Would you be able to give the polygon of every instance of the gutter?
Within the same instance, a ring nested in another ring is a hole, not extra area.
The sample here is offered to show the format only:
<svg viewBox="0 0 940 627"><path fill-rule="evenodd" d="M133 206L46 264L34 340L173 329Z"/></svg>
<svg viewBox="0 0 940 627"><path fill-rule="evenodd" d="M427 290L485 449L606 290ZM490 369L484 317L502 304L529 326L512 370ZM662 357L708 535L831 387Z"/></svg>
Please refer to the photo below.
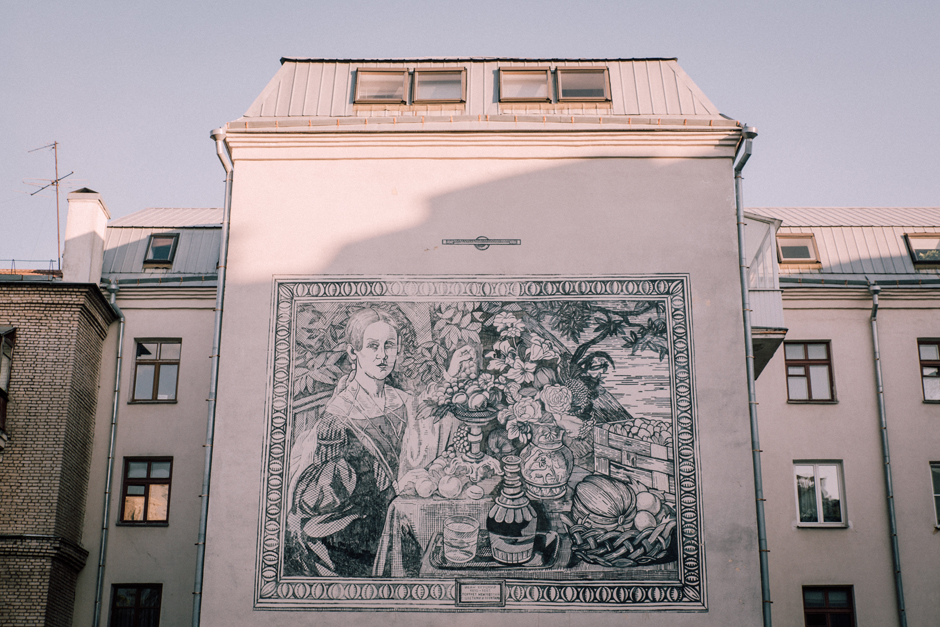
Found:
<svg viewBox="0 0 940 627"><path fill-rule="evenodd" d="M200 496L201 502L201 509L197 542L197 559L194 585L192 623L193 627L200 627L201 608L205 559L205 548L215 422L216 414L219 364L225 282L230 224L234 164L225 142L226 136L224 129L220 128L210 132L210 137L215 141L217 155L226 173L225 190L219 263L217 277L217 288L213 342L210 358L210 384L208 398L208 411L203 484Z"/></svg>
<svg viewBox="0 0 940 627"><path fill-rule="evenodd" d="M754 485L759 551L763 627L771 627L771 602L769 579L769 563L762 479L757 409L755 365L747 273L746 243L741 172L751 155L752 141L758 134L754 127L745 126L742 131L744 141L743 152L734 169L734 174L741 296L746 350L747 381L754 479Z"/></svg>
<svg viewBox="0 0 940 627"><path fill-rule="evenodd" d="M873 354L877 392L878 408L884 469L889 530L892 551L898 618L901 627L907 626L897 529L897 524L894 500L887 427L886 414L877 322L877 316L879 304L878 298L881 288L873 283L868 287L872 297L872 308L870 317L873 345Z"/></svg>
<svg viewBox="0 0 940 627"><path fill-rule="evenodd" d="M107 289L110 293L109 303L119 319L119 329L116 353L115 378L109 446L106 482L103 499L103 511L96 585L93 626L96 627L100 624L109 526L111 494L114 469L119 400L122 365L123 342L125 327L125 316L116 303L116 296L119 288L116 281L112 279Z"/></svg>

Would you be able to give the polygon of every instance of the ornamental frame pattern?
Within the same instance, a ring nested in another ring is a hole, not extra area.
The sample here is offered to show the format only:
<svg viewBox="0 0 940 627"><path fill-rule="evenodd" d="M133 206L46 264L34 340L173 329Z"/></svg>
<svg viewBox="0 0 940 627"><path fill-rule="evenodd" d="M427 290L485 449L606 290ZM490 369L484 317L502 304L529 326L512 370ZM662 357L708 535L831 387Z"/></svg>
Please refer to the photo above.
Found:
<svg viewBox="0 0 940 627"><path fill-rule="evenodd" d="M273 283L271 328L254 597L254 608L276 610L486 612L541 611L707 611L705 552L701 515L702 507L693 362L690 286L688 274L651 275L560 276L410 276L352 277L346 276L276 277ZM676 581L545 579L494 578L480 580L498 585L500 600L491 607L459 602L460 578L371 578L288 576L283 573L288 493L287 473L291 447L293 358L298 307L312 303L338 302L353 303L496 301L558 301L562 300L655 301L664 304L673 423L678 552Z"/></svg>

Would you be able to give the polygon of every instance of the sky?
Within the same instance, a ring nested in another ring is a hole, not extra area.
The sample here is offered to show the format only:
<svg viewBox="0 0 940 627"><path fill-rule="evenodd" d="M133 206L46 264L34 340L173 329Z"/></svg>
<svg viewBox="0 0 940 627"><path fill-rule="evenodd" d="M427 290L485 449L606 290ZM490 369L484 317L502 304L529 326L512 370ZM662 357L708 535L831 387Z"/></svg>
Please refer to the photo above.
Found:
<svg viewBox="0 0 940 627"><path fill-rule="evenodd" d="M54 176L54 154L45 146L57 141L59 176L72 173L62 181L60 207L63 236L67 192L84 186L100 192L114 219L148 207L220 207L224 200L224 175L208 132L241 116L277 71L280 57L377 58L460 56L582 58L674 57L722 113L759 129L745 173L744 197L746 206L940 206L940 3L935 0L883 1L682 1L542 2L421 0L268 2L139 2L36 0L1 3L0 17L0 269L25 260L51 260L57 257L55 192L51 189L30 195Z"/></svg>

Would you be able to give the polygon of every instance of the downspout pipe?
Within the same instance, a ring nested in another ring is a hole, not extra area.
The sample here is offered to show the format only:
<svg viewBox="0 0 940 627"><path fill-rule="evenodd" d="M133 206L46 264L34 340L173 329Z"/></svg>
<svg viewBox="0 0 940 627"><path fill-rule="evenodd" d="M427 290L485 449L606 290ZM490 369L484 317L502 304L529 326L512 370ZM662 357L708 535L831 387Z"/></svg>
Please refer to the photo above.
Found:
<svg viewBox="0 0 940 627"><path fill-rule="evenodd" d="M215 141L217 155L226 173L225 184L225 192L219 261L217 279L217 292L215 308L215 318L212 348L210 358L210 376L208 400L208 411L203 482L200 496L201 502L201 509L197 541L197 559L194 583L192 623L193 627L200 626L207 522L216 413L219 364L225 283L228 249L234 163L225 142L226 136L224 129L220 128L212 131L209 136Z"/></svg>
<svg viewBox="0 0 940 627"><path fill-rule="evenodd" d="M873 353L877 394L879 420L884 468L884 473L890 538L892 551L898 616L900 627L907 627L897 528L896 512L895 508L886 416L886 412L877 320L881 287L869 281L869 288L872 298L872 307L870 319L873 344Z"/></svg>
<svg viewBox="0 0 940 627"><path fill-rule="evenodd" d="M748 398L752 448L752 457L759 551L759 562L761 586L763 627L771 627L771 603L769 576L769 563L763 491L757 409L755 363L751 323L751 310L749 302L748 275L742 184L742 170L752 154L752 141L757 135L756 128L745 125L742 132L744 143L740 158L734 168L734 174L741 295L745 338Z"/></svg>
<svg viewBox="0 0 940 627"><path fill-rule="evenodd" d="M125 316L116 303L116 296L119 289L115 279L111 279L108 289L110 293L109 303L118 317L119 325L115 363L115 377L110 434L106 481L103 499L103 510L96 584L93 627L98 627L101 619L102 602L109 527L110 508L115 456L121 375L122 371L123 343L125 328Z"/></svg>

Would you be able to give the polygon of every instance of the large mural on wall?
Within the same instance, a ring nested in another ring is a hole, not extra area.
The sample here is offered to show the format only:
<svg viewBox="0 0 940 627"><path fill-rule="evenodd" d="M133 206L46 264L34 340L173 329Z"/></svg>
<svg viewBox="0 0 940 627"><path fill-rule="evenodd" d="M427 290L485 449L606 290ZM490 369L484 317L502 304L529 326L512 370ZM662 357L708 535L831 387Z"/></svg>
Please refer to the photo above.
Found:
<svg viewBox="0 0 940 627"><path fill-rule="evenodd" d="M417 277L276 279L254 606L274 609L476 611L547 610L693 610L706 608L688 277L680 275L582 277Z"/></svg>

